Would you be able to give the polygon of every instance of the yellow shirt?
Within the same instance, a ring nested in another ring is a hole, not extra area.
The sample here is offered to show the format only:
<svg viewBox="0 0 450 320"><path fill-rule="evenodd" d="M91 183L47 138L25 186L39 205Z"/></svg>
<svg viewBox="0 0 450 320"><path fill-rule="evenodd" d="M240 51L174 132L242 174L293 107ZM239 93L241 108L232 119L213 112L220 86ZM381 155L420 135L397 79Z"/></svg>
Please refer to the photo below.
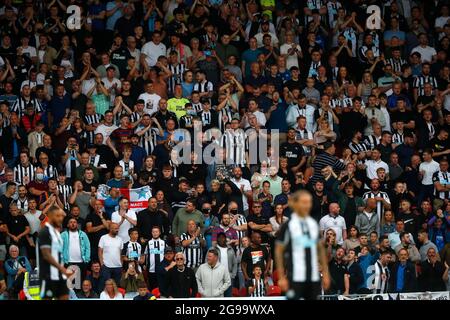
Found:
<svg viewBox="0 0 450 320"><path fill-rule="evenodd" d="M185 109L186 102L187 103L189 103L189 100L185 98L176 99L175 97L170 99L167 102L168 107L166 108L170 111L175 113L176 115L178 120L187 113Z"/></svg>

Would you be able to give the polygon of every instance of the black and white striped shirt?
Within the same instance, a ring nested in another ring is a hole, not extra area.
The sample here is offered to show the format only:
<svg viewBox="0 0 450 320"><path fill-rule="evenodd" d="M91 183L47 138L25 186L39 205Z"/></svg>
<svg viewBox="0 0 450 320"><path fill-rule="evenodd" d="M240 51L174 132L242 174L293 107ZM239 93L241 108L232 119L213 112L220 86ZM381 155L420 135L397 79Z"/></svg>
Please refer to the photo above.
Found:
<svg viewBox="0 0 450 320"><path fill-rule="evenodd" d="M45 168L44 169L41 165L40 167L42 168L44 172L44 176L47 178L57 178L58 174L56 167L50 164Z"/></svg>
<svg viewBox="0 0 450 320"><path fill-rule="evenodd" d="M297 129L296 132L296 139L299 140L313 140L313 136L312 132L305 129L301 130L302 129ZM307 156L311 155L311 153L312 151L310 146L308 146L302 145L304 151Z"/></svg>
<svg viewBox="0 0 450 320"><path fill-rule="evenodd" d="M364 143L369 147L369 150L374 150L381 142L381 136L377 137L374 135L370 135L365 137Z"/></svg>
<svg viewBox="0 0 450 320"><path fill-rule="evenodd" d="M23 212L27 212L28 210L28 198L22 199L19 198L15 201L18 207L18 209L22 211Z"/></svg>
<svg viewBox="0 0 450 320"><path fill-rule="evenodd" d="M308 76L309 77L315 77L318 73L317 71L320 66L322 65L321 61L316 62L312 61L309 69Z"/></svg>
<svg viewBox="0 0 450 320"><path fill-rule="evenodd" d="M172 72L172 76L168 78L168 85L169 93L173 95L174 91L175 85L183 83L182 82L184 71L188 69L186 67L183 63L179 63L175 66L170 64L168 65L168 69Z"/></svg>
<svg viewBox="0 0 450 320"><path fill-rule="evenodd" d="M22 117L25 113L27 105L31 103L33 105L35 113L41 113L43 110L42 106L38 99L34 98L25 99L23 96L19 96L16 101L12 104L11 109L10 107L11 112L15 112L20 117Z"/></svg>
<svg viewBox="0 0 450 320"><path fill-rule="evenodd" d="M413 88L417 88L418 90L418 96L420 96L424 95L424 86L426 83L430 83L433 89L434 90L438 88L437 79L433 76L428 75L430 76L418 75L414 80L413 84Z"/></svg>
<svg viewBox="0 0 450 320"><path fill-rule="evenodd" d="M377 192L379 193L374 193L373 191L369 191L364 193L362 198L366 202L368 198L373 198L380 197L384 199L388 204L391 204L390 199L387 193L382 191ZM378 222L380 222L382 217L383 217L385 209L382 201L377 201L376 213L378 218ZM379 233L380 229L376 231ZM377 224L380 225L380 223Z"/></svg>
<svg viewBox="0 0 450 320"><path fill-rule="evenodd" d="M84 118L84 122L86 125L90 125L100 123L102 119L102 116L96 113L92 115L85 115ZM94 143L95 130L91 131L86 131L87 137L87 144L91 144Z"/></svg>
<svg viewBox="0 0 450 320"><path fill-rule="evenodd" d="M356 154L360 152L364 152L369 150L368 146L363 142L356 142L352 141L349 143L349 147L352 152L352 153Z"/></svg>
<svg viewBox="0 0 450 320"><path fill-rule="evenodd" d="M149 240L144 252L148 272L152 273L156 273L156 268L159 263L163 261L164 257L165 243L165 241L158 238L159 239L153 239Z"/></svg>
<svg viewBox="0 0 450 320"><path fill-rule="evenodd" d="M222 136L221 147L225 148L226 152L227 159L229 159L232 163L229 164L240 166L244 166L246 161L246 142L247 138L245 132L240 129L235 131L231 130L226 131L224 135Z"/></svg>
<svg viewBox="0 0 450 320"><path fill-rule="evenodd" d="M208 81L205 81L201 83L195 83L193 89L193 91L197 91L201 93L208 92L214 91L213 90L214 88L212 82Z"/></svg>
<svg viewBox="0 0 450 320"><path fill-rule="evenodd" d="M239 214L234 216L231 215L231 218L237 217L236 218L235 226L239 227L240 226L248 223L244 215ZM236 230L239 242L240 244L241 239L246 236L247 233L246 230Z"/></svg>
<svg viewBox="0 0 450 320"><path fill-rule="evenodd" d="M223 133L225 129L225 126L227 122L231 122L233 115L234 114L232 110L229 106L225 106L225 107L221 109L218 113L219 114L218 118L218 122L219 130Z"/></svg>
<svg viewBox="0 0 450 320"><path fill-rule="evenodd" d="M136 242L128 241L123 246L121 255L127 257L129 261L130 260L138 261L142 254L142 247L140 243Z"/></svg>
<svg viewBox="0 0 450 320"><path fill-rule="evenodd" d="M193 107L193 111L194 109L196 113L201 113L199 112L203 111L203 107L201 103L200 102L196 103L191 102Z"/></svg>
<svg viewBox="0 0 450 320"><path fill-rule="evenodd" d="M136 122L141 118L143 114L142 115L138 112L134 111L136 112L133 112L130 116L130 122L134 123L135 122Z"/></svg>
<svg viewBox="0 0 450 320"><path fill-rule="evenodd" d="M401 58L400 59L390 58L388 60L387 58L385 64L387 64L391 65L394 72L395 73L401 73L401 70L402 66L407 64L407 61Z"/></svg>
<svg viewBox="0 0 450 320"><path fill-rule="evenodd" d="M66 173L66 177L71 178L75 178L76 169L80 164L78 160L77 153L75 150L67 150L66 148L66 153L69 153L69 156L65 164Z"/></svg>
<svg viewBox="0 0 450 320"><path fill-rule="evenodd" d="M266 289L263 278L258 279L252 278L249 282L249 286L253 287L254 289L253 293L250 294L250 297L262 297L266 296Z"/></svg>
<svg viewBox="0 0 450 320"><path fill-rule="evenodd" d="M185 265L190 268L194 268L199 267L201 263L202 265L203 255L201 244L201 240L203 237L200 233L199 237L196 237L195 240L190 243L187 247L183 247L183 253L185 254L186 260ZM181 242L188 240L192 238L191 235L186 232L182 234L181 234L180 238Z"/></svg>
<svg viewBox="0 0 450 320"><path fill-rule="evenodd" d="M51 255L58 264L62 264L62 259L63 241L61 237L60 232L49 223L47 222L44 227L40 230L38 238L39 253L41 254L41 249L50 249ZM39 261L39 274L42 281L41 290L41 296L46 292L48 283L46 283L46 280L56 281L65 279L65 276L63 276L59 269L47 262L41 255Z"/></svg>
<svg viewBox="0 0 450 320"><path fill-rule="evenodd" d="M62 198L64 205L64 210L70 210L70 206L68 202L70 196L73 192L73 190L72 186L68 185L64 185L58 184L57 188L58 188L59 193L62 197Z"/></svg>
<svg viewBox="0 0 450 320"><path fill-rule="evenodd" d="M402 132L398 132L397 130L392 136L392 143L397 145L405 143L404 142L404 133Z"/></svg>
<svg viewBox="0 0 450 320"><path fill-rule="evenodd" d="M34 180L34 176L35 170L34 166L31 164L25 167L20 164L18 164L14 169L14 181L19 184L20 184L26 184ZM28 176L28 182L24 183L24 177Z"/></svg>
<svg viewBox="0 0 450 320"><path fill-rule="evenodd" d="M140 138L139 145L140 146L145 149L147 155L153 154L152 153L155 148L157 144L157 138L159 135L159 130L156 128L151 128L145 132ZM140 131L145 128L141 126L139 126L136 130L136 132Z"/></svg>
<svg viewBox="0 0 450 320"><path fill-rule="evenodd" d="M386 293L388 289L388 285L390 274L390 272L387 266L383 266L379 260L377 260L374 266L374 276L373 289L373 293L377 293L378 294L382 293Z"/></svg>
<svg viewBox="0 0 450 320"><path fill-rule="evenodd" d="M438 171L434 173L433 174L432 179L433 183L439 182L442 186L449 185L450 183L450 173L448 172ZM435 187L434 189L434 196L442 200L445 200L450 198L450 191L438 191Z"/></svg>
<svg viewBox="0 0 450 320"><path fill-rule="evenodd" d="M285 247L287 263L287 275L290 282L316 282L320 281L319 262L317 246L319 239L319 227L316 221L311 217L301 217L294 213L289 221L282 225L277 241ZM292 294L288 292L288 296Z"/></svg>

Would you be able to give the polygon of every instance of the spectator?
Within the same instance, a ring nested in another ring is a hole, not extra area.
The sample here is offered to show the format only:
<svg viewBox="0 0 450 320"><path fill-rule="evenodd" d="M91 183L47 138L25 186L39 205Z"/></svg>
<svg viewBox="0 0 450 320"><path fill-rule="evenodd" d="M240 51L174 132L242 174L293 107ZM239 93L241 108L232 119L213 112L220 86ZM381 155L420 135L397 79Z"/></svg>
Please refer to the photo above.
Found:
<svg viewBox="0 0 450 320"><path fill-rule="evenodd" d="M110 279L105 281L105 289L101 292L100 297L101 300L123 300L123 296L119 291L116 282L112 279Z"/></svg>
<svg viewBox="0 0 450 320"><path fill-rule="evenodd" d="M91 247L87 234L83 231L79 230L78 225L76 219L72 218L68 221L68 230L61 233L61 237L63 241L63 262L66 266L70 265L74 265L78 266L80 270L81 280L84 280L87 267L87 265L90 261L91 257L90 251Z"/></svg>
<svg viewBox="0 0 450 320"><path fill-rule="evenodd" d="M230 275L227 269L227 267L218 262L218 253L216 249L209 249L206 258L207 262L201 265L198 269L196 273L196 277L198 288L198 292L204 297L223 297L225 292L231 285Z"/></svg>
<svg viewBox="0 0 450 320"><path fill-rule="evenodd" d="M98 246L98 253L100 264L102 268L102 272L105 279L117 280L117 284L120 282L122 267L121 257L121 253L123 246L123 241L118 235L119 229L119 225L115 223L111 222L109 228L109 233L102 236L100 239ZM111 295L112 293L111 288L108 288L108 294ZM112 285L110 282L110 286Z"/></svg>
<svg viewBox="0 0 450 320"><path fill-rule="evenodd" d="M253 232L251 238L251 242L249 246L243 251L241 261L241 267L245 281L249 281L253 271L253 267L256 265L259 265L263 271L264 277L268 277L271 263L272 259L270 253L265 246L261 245L261 236L259 232Z"/></svg>
<svg viewBox="0 0 450 320"><path fill-rule="evenodd" d="M403 248L398 251L398 259L395 263L391 270L390 280L389 287L389 292L396 292L400 293L407 292L416 292L418 288L417 278L416 273L415 265L409 260L409 254L407 249Z"/></svg>
<svg viewBox="0 0 450 320"><path fill-rule="evenodd" d="M437 252L439 251L435 244L429 240L428 233L426 230L422 229L423 230L420 230L418 235L418 239L421 244L419 251L421 258L420 262L427 260L428 256L428 251L431 247L432 248Z"/></svg>
<svg viewBox="0 0 450 320"><path fill-rule="evenodd" d="M217 244L215 247L219 255L219 263L226 267L229 272L231 281L233 282L237 274L237 263L236 256L234 250L231 246L227 245L227 239L225 233L219 233L217 236ZM225 291L224 296L227 297L231 297L231 291L232 285Z"/></svg>
<svg viewBox="0 0 450 320"><path fill-rule="evenodd" d="M190 268L185 266L186 261L184 253L178 252L175 256L175 262L171 263L175 265L168 271L167 276L167 293L168 297L175 298L184 298L195 297L198 291L198 287L194 271Z"/></svg>
<svg viewBox="0 0 450 320"><path fill-rule="evenodd" d="M90 274L87 275L86 280L91 282L92 290L98 297L103 290L105 283L106 279L104 277L102 272L101 271L101 266L100 262L94 260L91 264L90 270ZM83 291L83 287L82 285L82 289Z"/></svg>
<svg viewBox="0 0 450 320"><path fill-rule="evenodd" d="M442 262L438 260L438 256L436 252L433 248L429 248L427 252L427 260L421 262L421 270L419 276L419 286L420 290L425 291L446 291L446 285L444 281L444 276L447 268Z"/></svg>
<svg viewBox="0 0 450 320"><path fill-rule="evenodd" d="M91 282L88 280L84 280L82 283L80 292L79 292L76 294L79 300L80 299L98 299L99 297L99 295L94 291L93 291Z"/></svg>
<svg viewBox="0 0 450 320"><path fill-rule="evenodd" d="M134 294L137 293L139 288L138 285L140 281L144 281L144 278L136 261L132 260L128 261L126 270L124 274L123 273L120 282L120 287L124 289L127 294L132 293L130 294Z"/></svg>
<svg viewBox="0 0 450 320"><path fill-rule="evenodd" d="M402 248L407 249L408 253L409 259L414 263L421 261L421 257L419 252L416 246L412 243L411 244L410 234L405 232L401 232L403 233L400 233L400 237L401 243L395 247L394 248L398 256L398 253Z"/></svg>

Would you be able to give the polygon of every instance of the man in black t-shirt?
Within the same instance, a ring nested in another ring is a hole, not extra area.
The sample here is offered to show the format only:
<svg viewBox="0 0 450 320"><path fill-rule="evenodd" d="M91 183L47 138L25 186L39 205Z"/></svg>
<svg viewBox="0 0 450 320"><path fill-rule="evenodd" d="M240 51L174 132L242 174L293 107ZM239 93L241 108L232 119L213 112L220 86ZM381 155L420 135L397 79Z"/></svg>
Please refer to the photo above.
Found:
<svg viewBox="0 0 450 320"><path fill-rule="evenodd" d="M288 158L288 167L290 171L294 167L300 168L306 161L303 148L301 144L297 142L296 137L296 130L293 128L289 128L287 135L287 141L283 143L280 147L280 156Z"/></svg>
<svg viewBox="0 0 450 320"><path fill-rule="evenodd" d="M20 212L16 202L11 202L9 209L9 214L7 218L6 217L6 221L8 228L8 235L10 239L10 244L13 244L19 247L20 254L27 256L27 252L28 244L26 237L30 232L30 227L28 221L23 214L19 214Z"/></svg>
<svg viewBox="0 0 450 320"><path fill-rule="evenodd" d="M245 249L242 254L241 266L245 281L249 281L251 278L254 266L259 265L264 274L265 279L268 275L272 259L270 253L265 246L261 245L261 233L254 231L251 237L251 242L250 246Z"/></svg>
<svg viewBox="0 0 450 320"><path fill-rule="evenodd" d="M13 195L16 193L17 185L16 183L11 181L6 184L6 190L4 194L0 196L0 217L6 218L9 214L9 207L11 203L13 200Z"/></svg>
<svg viewBox="0 0 450 320"><path fill-rule="evenodd" d="M255 232L260 232L261 242L263 245L267 245L269 240L269 234L272 230L272 227L270 223L268 218L262 215L262 205L258 202L254 202L252 209L253 213L247 217L248 231L249 238ZM251 275L254 270L249 274Z"/></svg>
<svg viewBox="0 0 450 320"><path fill-rule="evenodd" d="M104 235L108 233L108 221L106 218L106 214L103 210L103 205L100 200L96 200L94 206L94 211L89 213L86 218L85 222L86 228L86 232L89 238L91 246L91 261L98 261L98 245L100 238Z"/></svg>
<svg viewBox="0 0 450 320"><path fill-rule="evenodd" d="M63 242L59 230L62 226L62 224L65 214L63 210L56 206L51 206L47 212L48 221L39 233L38 242L40 254L39 265L39 277L41 282L40 293L42 299L46 299L69 300L69 292L66 281L68 276L72 276L73 272L65 268L62 263L62 254Z"/></svg>

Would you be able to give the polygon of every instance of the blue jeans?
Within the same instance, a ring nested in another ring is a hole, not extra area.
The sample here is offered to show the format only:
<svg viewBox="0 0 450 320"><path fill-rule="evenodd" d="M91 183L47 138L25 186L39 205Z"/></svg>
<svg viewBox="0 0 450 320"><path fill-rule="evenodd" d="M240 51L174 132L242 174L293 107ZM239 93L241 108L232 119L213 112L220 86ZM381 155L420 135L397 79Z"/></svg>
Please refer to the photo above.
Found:
<svg viewBox="0 0 450 320"><path fill-rule="evenodd" d="M121 279L122 271L122 267L112 268L106 267L105 264L102 268L102 273L105 280L113 279L116 283L118 287Z"/></svg>

